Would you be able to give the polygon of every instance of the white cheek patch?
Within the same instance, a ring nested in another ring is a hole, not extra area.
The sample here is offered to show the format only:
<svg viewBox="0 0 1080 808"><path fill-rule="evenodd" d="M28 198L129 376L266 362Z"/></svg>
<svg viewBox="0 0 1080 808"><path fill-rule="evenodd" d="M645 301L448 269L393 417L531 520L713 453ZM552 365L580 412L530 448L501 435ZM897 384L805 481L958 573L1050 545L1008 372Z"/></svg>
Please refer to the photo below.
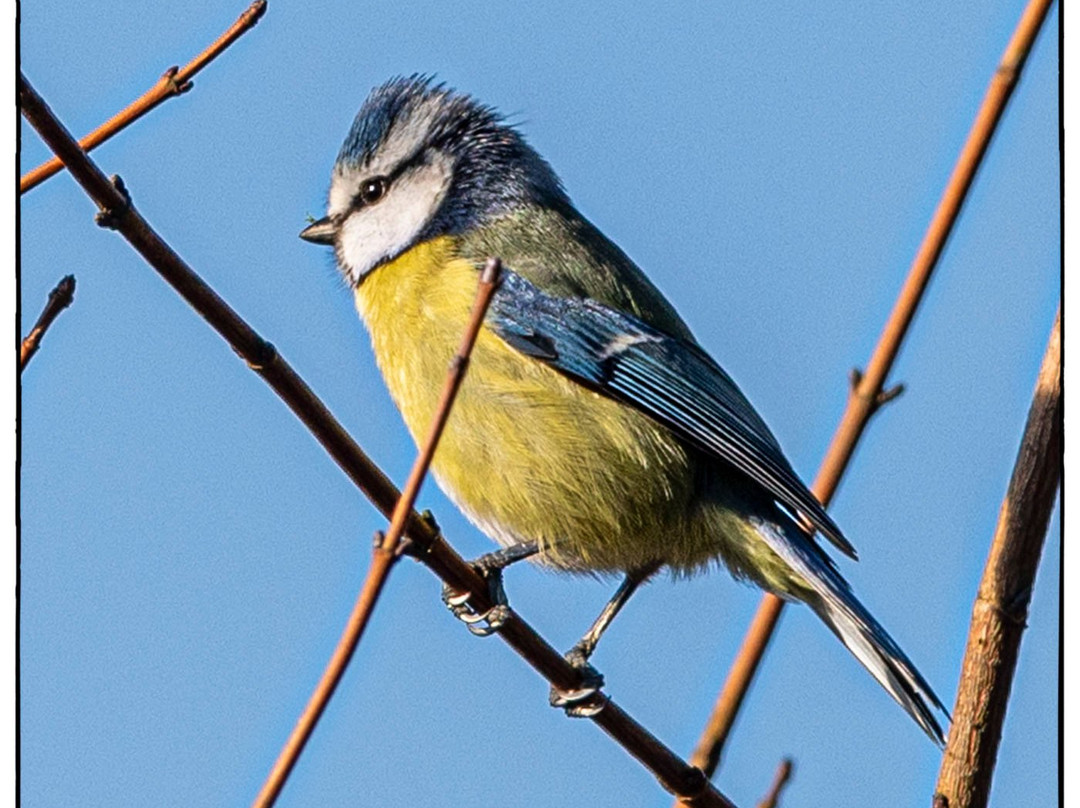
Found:
<svg viewBox="0 0 1080 808"><path fill-rule="evenodd" d="M335 219L344 214L348 209L361 180L361 175L352 171L345 173L335 170L332 179L328 198L327 211L328 217ZM370 176L365 173L363 176Z"/></svg>
<svg viewBox="0 0 1080 808"><path fill-rule="evenodd" d="M337 255L342 268L354 286L374 267L411 247L444 199L453 174L448 158L438 155L432 162L407 171L394 181L384 197L372 205L363 207L350 214L342 223L338 234ZM336 181L331 191L330 213L335 214L335 196L347 193ZM346 210L347 202L336 210Z"/></svg>

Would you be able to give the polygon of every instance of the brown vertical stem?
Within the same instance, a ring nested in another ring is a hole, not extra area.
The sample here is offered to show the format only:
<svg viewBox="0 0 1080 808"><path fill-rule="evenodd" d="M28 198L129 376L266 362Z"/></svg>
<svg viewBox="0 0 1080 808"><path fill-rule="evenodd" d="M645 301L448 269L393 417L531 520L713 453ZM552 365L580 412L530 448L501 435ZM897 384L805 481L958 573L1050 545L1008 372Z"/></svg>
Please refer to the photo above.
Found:
<svg viewBox="0 0 1080 808"><path fill-rule="evenodd" d="M1060 314L1059 310L1041 366L1018 455L1000 513L974 606L951 728L936 788L936 796L944 799L948 808L980 808L987 804L1006 709L1037 570L1060 477L1062 440Z"/></svg>
<svg viewBox="0 0 1080 808"><path fill-rule="evenodd" d="M864 373L856 373L847 406L811 489L823 504L828 506L871 415L893 394L883 387L990 141L1052 1L1030 0L993 76L970 131L901 290ZM768 593L763 599L690 761L711 777L718 764L721 752L782 611L783 601Z"/></svg>

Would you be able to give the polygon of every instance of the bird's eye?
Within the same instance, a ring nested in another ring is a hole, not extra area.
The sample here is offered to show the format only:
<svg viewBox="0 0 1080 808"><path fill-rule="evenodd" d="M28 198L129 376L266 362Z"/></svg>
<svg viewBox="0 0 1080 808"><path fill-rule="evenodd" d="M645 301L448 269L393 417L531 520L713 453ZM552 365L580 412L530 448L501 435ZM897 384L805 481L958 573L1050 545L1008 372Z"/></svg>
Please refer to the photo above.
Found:
<svg viewBox="0 0 1080 808"><path fill-rule="evenodd" d="M388 187L388 181L386 177L379 176L365 180L361 185L357 197L360 203L364 205L370 205L380 200L385 194Z"/></svg>

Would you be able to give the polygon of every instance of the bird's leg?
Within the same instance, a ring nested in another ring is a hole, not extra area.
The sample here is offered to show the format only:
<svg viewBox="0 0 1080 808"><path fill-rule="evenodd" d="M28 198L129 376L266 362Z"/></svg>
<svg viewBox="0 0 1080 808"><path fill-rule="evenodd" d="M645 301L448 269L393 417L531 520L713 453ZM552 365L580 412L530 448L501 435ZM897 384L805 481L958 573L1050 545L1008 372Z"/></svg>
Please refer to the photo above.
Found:
<svg viewBox="0 0 1080 808"><path fill-rule="evenodd" d="M468 603L471 593L458 591L444 584L442 592L443 601L455 616L465 623L470 632L478 636L488 636L498 630L509 616L509 608L502 582L502 570L511 564L536 554L539 550L537 542L522 542L484 555L469 563L488 583L490 599L496 605L482 613L476 613Z"/></svg>
<svg viewBox="0 0 1080 808"><path fill-rule="evenodd" d="M566 660L581 673L581 686L573 691L562 691L552 686L549 699L552 706L564 708L568 715L575 717L589 717L599 712L604 702L591 698L604 684L603 676L588 662L602 635L639 586L659 569L660 564L654 564L629 572L587 632L565 655Z"/></svg>

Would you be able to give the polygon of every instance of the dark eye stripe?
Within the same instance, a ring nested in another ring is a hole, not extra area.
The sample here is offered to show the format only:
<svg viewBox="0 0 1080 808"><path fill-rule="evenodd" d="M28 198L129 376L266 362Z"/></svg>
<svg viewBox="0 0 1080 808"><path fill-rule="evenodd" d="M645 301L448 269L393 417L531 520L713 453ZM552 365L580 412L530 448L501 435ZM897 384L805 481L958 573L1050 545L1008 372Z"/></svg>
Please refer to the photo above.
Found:
<svg viewBox="0 0 1080 808"><path fill-rule="evenodd" d="M389 174L376 176L365 179L360 183L359 189L351 201L350 208L356 210L376 203L384 197L391 187L404 172L415 166L427 162L427 149L422 149L396 166Z"/></svg>

